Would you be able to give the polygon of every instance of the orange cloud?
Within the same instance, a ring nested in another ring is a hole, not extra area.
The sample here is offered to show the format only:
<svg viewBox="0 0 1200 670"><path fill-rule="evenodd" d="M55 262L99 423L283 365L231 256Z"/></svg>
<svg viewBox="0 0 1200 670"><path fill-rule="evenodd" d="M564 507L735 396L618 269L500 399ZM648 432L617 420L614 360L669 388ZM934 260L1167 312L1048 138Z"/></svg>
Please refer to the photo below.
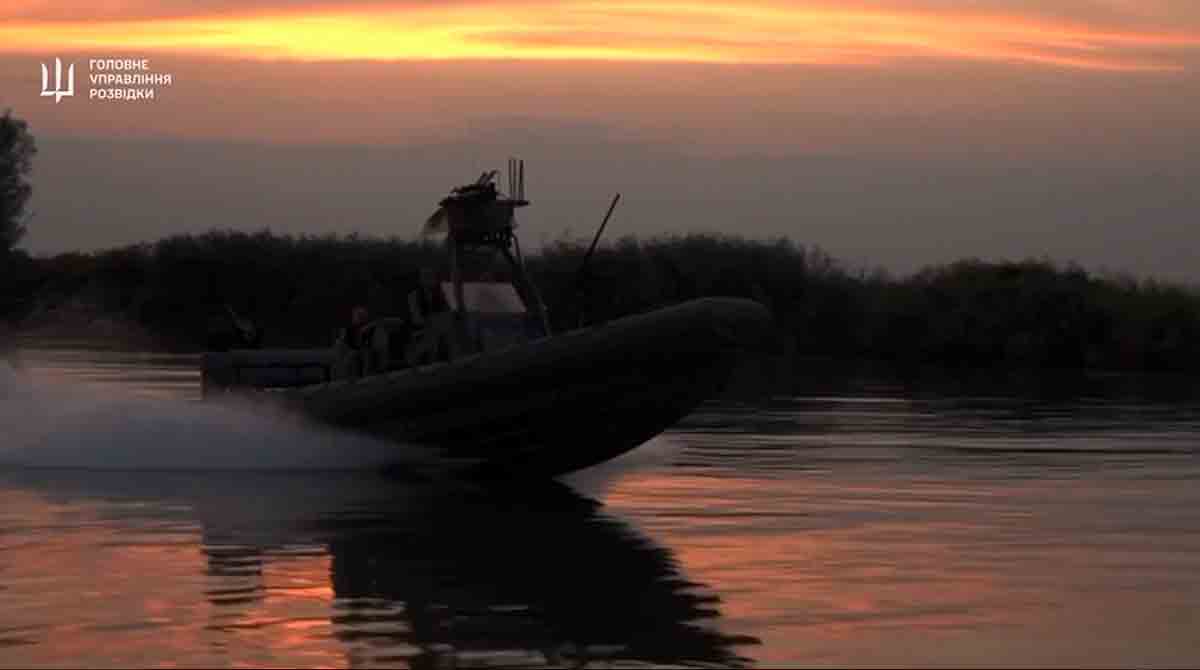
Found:
<svg viewBox="0 0 1200 670"><path fill-rule="evenodd" d="M880 6L766 2L684 3L665 0L548 3L516 0L511 3L477 2L372 4L341 8L322 6L276 6L257 14L148 17L85 21L39 16L33 9L13 12L0 32L0 50L15 52L182 52L265 59L316 60L453 60L490 59L654 61L662 62L875 64L924 58L1040 64L1060 67L1123 71L1184 69L1183 52L1200 48L1200 32L1145 28L1115 29L1110 25L1026 15Z"/></svg>

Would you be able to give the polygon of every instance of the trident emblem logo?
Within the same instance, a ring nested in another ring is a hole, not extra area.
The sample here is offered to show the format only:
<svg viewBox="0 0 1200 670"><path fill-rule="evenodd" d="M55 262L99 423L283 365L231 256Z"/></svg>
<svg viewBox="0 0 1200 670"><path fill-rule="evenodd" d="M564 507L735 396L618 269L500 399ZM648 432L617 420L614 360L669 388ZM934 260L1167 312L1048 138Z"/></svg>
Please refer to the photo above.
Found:
<svg viewBox="0 0 1200 670"><path fill-rule="evenodd" d="M54 85L53 90L49 86L49 74L47 64L41 64L42 84L42 89L40 95L43 97L53 96L56 104L64 97L74 96L74 64L70 64L67 73L67 85L65 89L63 87L62 74L62 64L60 59L55 57Z"/></svg>

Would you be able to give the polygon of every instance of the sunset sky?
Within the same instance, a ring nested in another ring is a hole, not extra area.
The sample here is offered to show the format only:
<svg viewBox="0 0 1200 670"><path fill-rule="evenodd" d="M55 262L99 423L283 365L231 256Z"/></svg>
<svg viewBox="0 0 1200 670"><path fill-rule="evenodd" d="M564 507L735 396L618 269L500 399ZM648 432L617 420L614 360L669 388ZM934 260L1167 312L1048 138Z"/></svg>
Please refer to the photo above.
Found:
<svg viewBox="0 0 1200 670"><path fill-rule="evenodd" d="M757 236L784 235L823 247L854 265L887 267L900 272L961 257L1048 257L1106 269L1200 281L1192 259L1200 237L1200 7L1194 0L899 0L710 2L485 0L328 2L324 0L113 0L89 3L10 0L0 7L0 106L29 121L40 143L29 248L37 252L96 248L214 227L410 235L442 192L515 154L527 158L533 207L524 221L529 241L588 233L614 190L625 194L613 234L701 230ZM149 103L88 100L89 58L144 58L174 80ZM40 65L57 58L77 66L77 96L59 101L40 96Z"/></svg>

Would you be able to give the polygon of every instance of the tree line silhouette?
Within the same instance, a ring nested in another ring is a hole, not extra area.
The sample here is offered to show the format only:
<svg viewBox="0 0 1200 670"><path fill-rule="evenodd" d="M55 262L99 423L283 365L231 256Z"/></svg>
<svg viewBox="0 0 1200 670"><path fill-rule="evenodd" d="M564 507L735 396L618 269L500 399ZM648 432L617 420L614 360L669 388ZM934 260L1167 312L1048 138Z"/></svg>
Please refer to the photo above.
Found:
<svg viewBox="0 0 1200 670"><path fill-rule="evenodd" d="M576 281L587 243L561 239L528 256L527 264L547 303L554 327L564 330L703 296L741 296L761 301L774 313L783 343L799 355L951 366L1176 371L1200 371L1200 294L1187 287L1090 273L1078 267L1039 259L1016 262L958 261L897 279L882 272L855 272L817 248L784 239L754 240L729 235L689 234L640 239L626 237L599 247L583 282ZM267 346L323 346L345 318L349 304L364 303L376 314L402 313L420 267L443 267L444 255L438 242L346 236L291 236L262 232L214 231L92 253L71 253L39 258L13 250L0 265L0 316L30 324L46 319L65 304L85 304L97 312L133 321L178 349L199 349L214 319L224 318L226 305L264 327Z"/></svg>

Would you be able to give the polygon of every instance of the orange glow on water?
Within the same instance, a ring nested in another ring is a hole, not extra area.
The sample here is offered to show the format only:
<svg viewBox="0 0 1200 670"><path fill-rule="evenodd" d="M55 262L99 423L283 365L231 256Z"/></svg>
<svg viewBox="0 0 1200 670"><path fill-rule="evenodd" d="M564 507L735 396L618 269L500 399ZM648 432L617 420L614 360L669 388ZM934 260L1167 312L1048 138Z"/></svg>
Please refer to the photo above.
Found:
<svg viewBox="0 0 1200 670"><path fill-rule="evenodd" d="M202 528L191 522L163 525L155 532L141 532L115 524L112 519L138 509L148 513L153 528L155 503L130 504L58 502L24 491L0 491L0 506L11 519L20 519L22 530L37 529L47 532L39 537L35 556L27 544L0 544L8 597L15 603L19 622L31 630L30 640L49 645L72 665L147 666L148 659L178 657L184 666L299 667L338 667L346 665L344 649L333 639L330 612L334 595L329 581L330 557L314 550L281 556L263 556L258 570L242 576L203 577L212 560L206 553ZM24 658L21 651L37 652L37 646L18 646L5 660L19 667L36 665L36 657ZM249 597L223 601L212 590L233 585L248 588ZM63 589L47 593L36 586L52 581L62 585ZM238 648L221 641L233 637L242 644ZM96 645L95 634L104 635L105 644Z"/></svg>
<svg viewBox="0 0 1200 670"><path fill-rule="evenodd" d="M1058 637L1021 651L1028 656L1071 660L1106 645L1095 632L1115 624L1106 615L1107 608L1145 609L1147 605L1136 592L1091 595L1078 587L1139 559L1136 550L1118 543L1108 548L1047 540L1028 542L1030 519L1020 502L1005 510L1005 500L1056 498L1065 505L1113 493L1084 485L1068 493L1048 482L1010 483L1001 496L939 481L911 481L903 492L870 480L805 478L770 481L750 477L638 472L625 476L604 499L611 509L651 523L645 530L671 547L686 577L703 584L722 584L720 612L733 632L756 634L764 640L757 659L767 665L815 658L820 665L929 665L906 640L914 637L967 666L1000 664L1026 630L1055 630ZM851 512L857 523L829 525L822 519ZM1073 607L1079 620L1066 625L1060 607ZM987 506L987 515L974 516L976 506ZM769 507L747 507L765 499Z"/></svg>

